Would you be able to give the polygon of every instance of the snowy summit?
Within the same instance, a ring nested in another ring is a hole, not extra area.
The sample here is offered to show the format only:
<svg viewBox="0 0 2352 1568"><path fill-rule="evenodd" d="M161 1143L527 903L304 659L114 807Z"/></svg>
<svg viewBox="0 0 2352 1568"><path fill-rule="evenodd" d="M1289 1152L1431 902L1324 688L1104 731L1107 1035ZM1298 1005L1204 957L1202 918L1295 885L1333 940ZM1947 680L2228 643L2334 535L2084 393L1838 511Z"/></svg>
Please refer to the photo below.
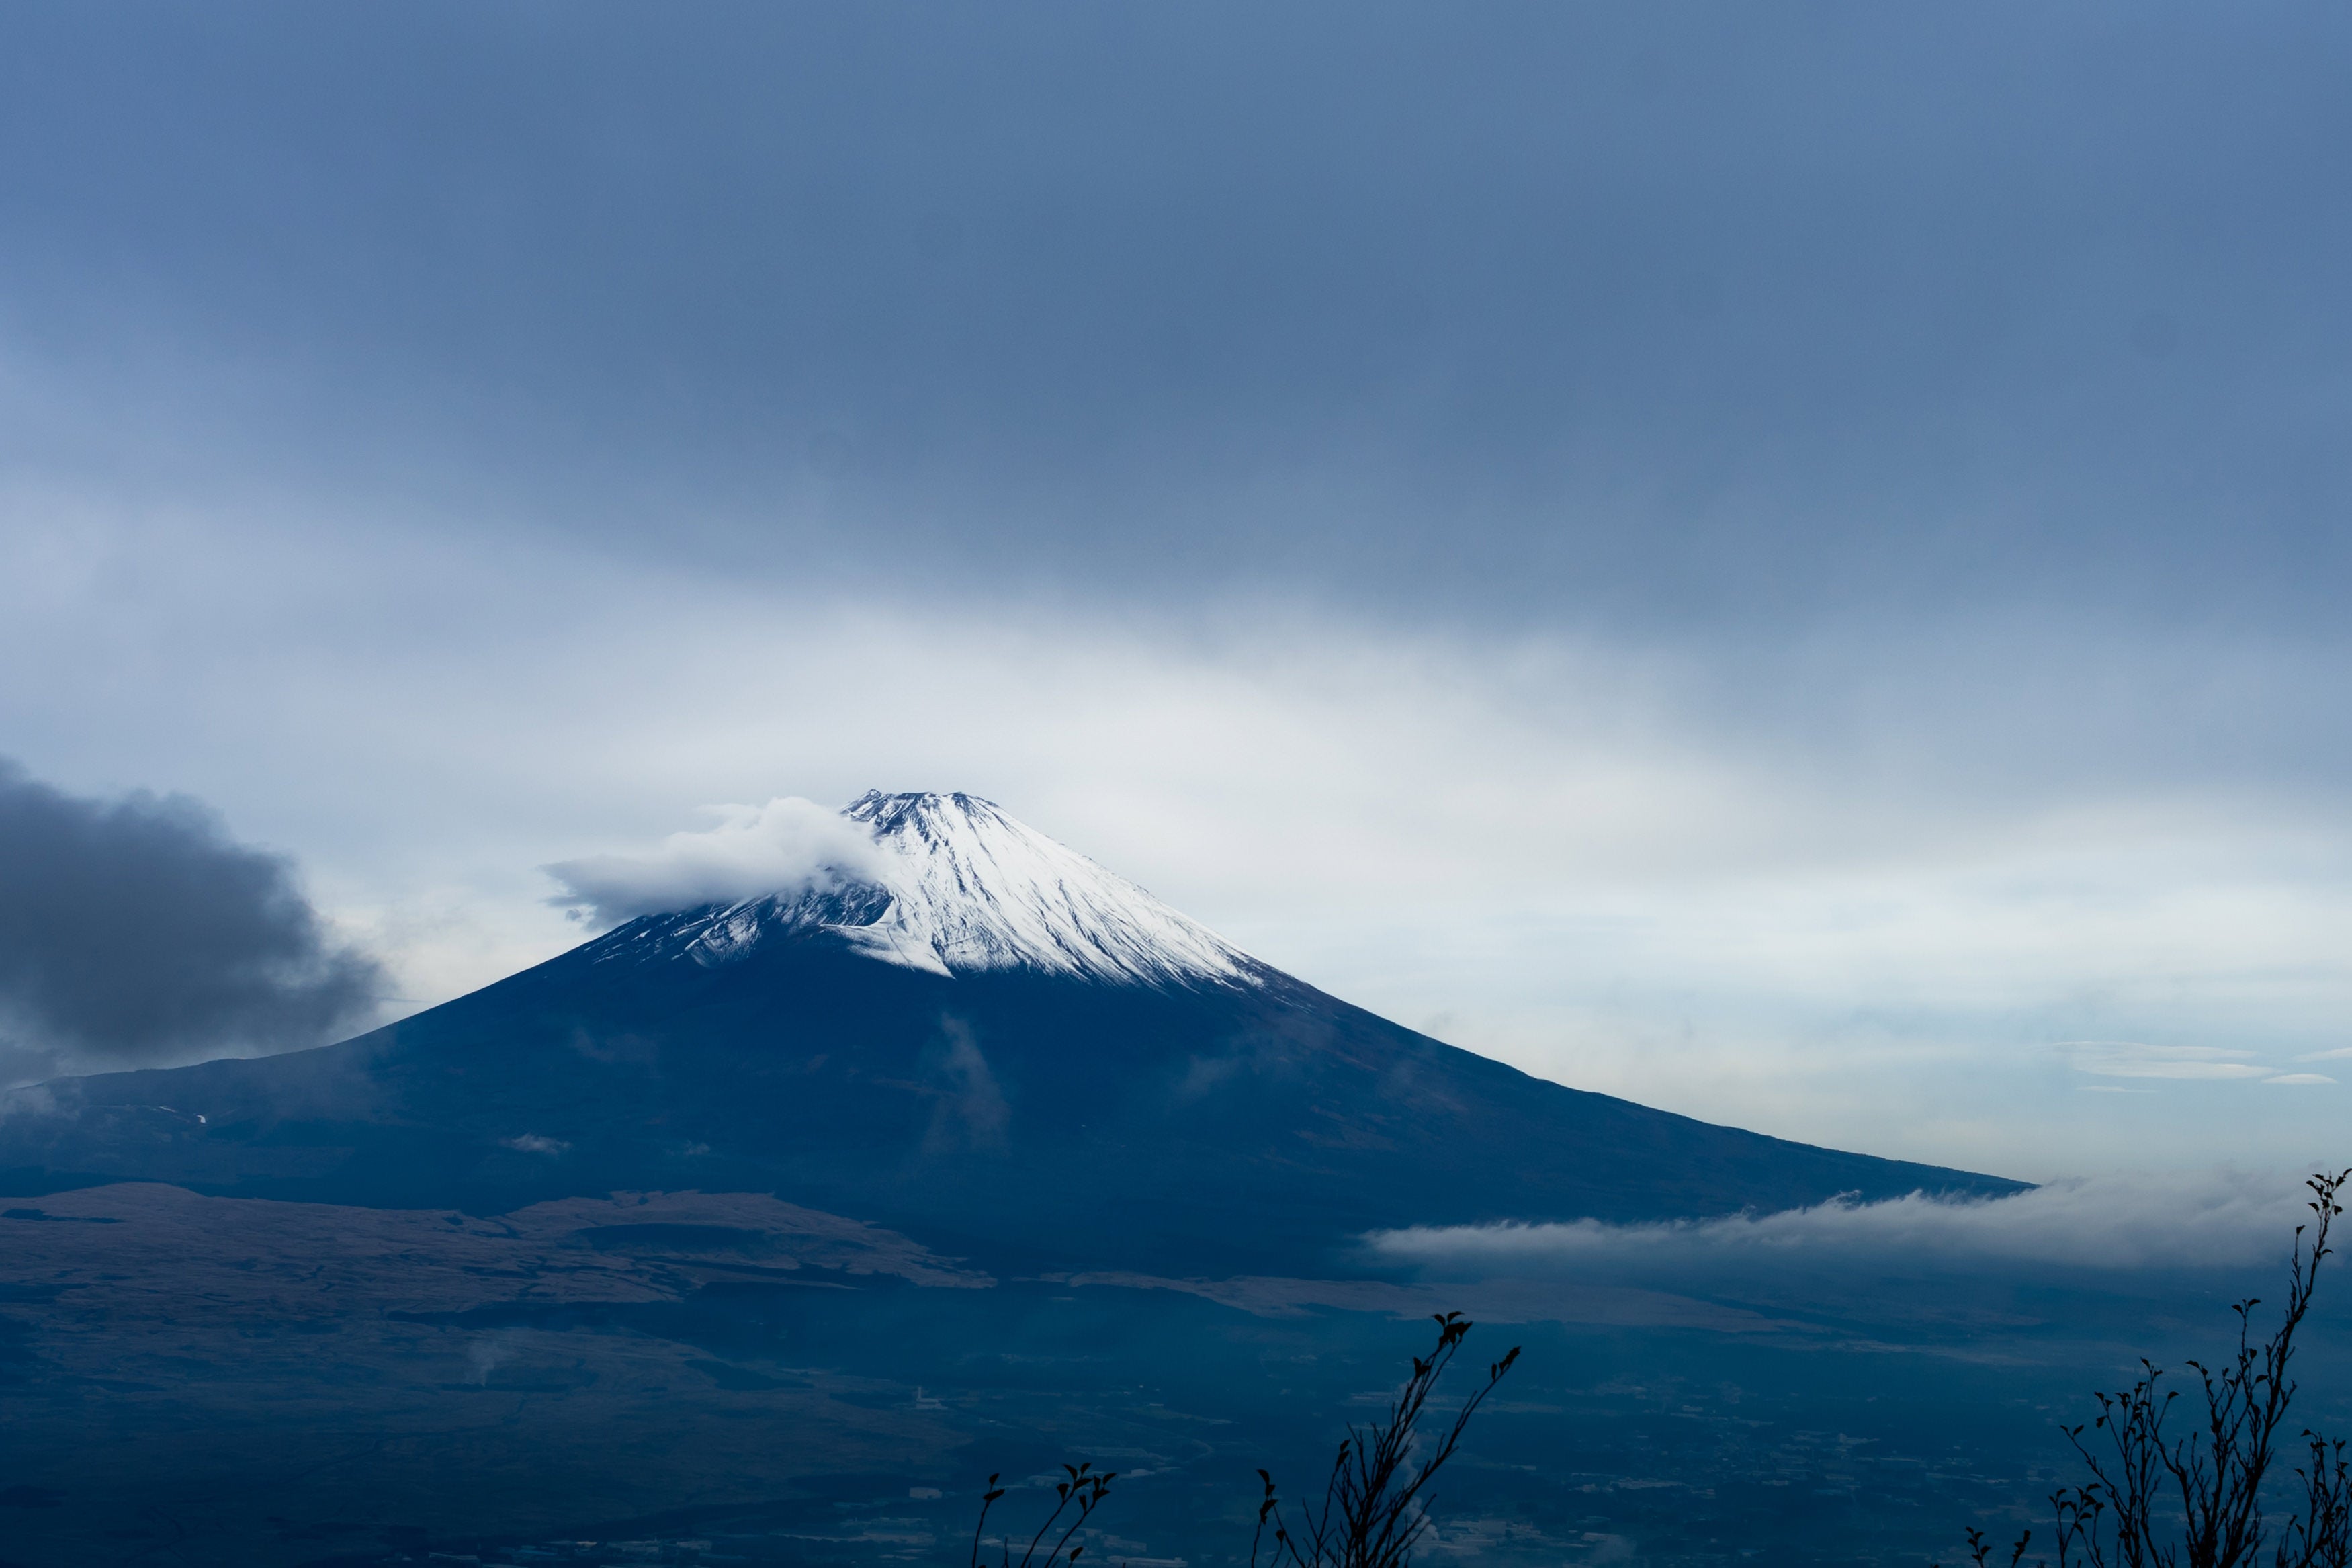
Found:
<svg viewBox="0 0 2352 1568"><path fill-rule="evenodd" d="M872 959L944 975L1020 969L1123 984L1262 984L1264 965L1133 883L1023 824L989 801L961 793L885 794L870 790L841 813L866 831L877 854L856 868L807 886L638 921L608 937L612 956L644 952L646 943L705 964L725 963L766 939L789 933L830 932Z"/></svg>

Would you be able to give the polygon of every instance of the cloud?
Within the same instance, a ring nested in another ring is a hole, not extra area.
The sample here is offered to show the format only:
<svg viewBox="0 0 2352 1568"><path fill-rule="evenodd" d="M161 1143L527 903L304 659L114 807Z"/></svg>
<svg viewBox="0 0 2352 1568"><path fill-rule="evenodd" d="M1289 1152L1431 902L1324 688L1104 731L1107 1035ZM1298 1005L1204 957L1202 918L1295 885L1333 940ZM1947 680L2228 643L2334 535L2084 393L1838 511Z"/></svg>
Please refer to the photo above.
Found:
<svg viewBox="0 0 2352 1568"><path fill-rule="evenodd" d="M467 1344L466 1355L469 1370L469 1381L478 1385L486 1385L492 1373L512 1356L511 1344L514 1335L509 1331L474 1340Z"/></svg>
<svg viewBox="0 0 2352 1568"><path fill-rule="evenodd" d="M2059 1047L2073 1053L2077 1071L2109 1077L2180 1079L2234 1079L2269 1077L2273 1069L2252 1060L2252 1052L2207 1047L2151 1045L2126 1041L2077 1041L2065 1043Z"/></svg>
<svg viewBox="0 0 2352 1568"><path fill-rule="evenodd" d="M865 830L833 810L798 797L777 797L762 806L720 805L703 808L720 821L707 831L673 833L649 856L600 855L552 863L541 868L566 887L552 901L605 925L641 916L879 877L884 858Z"/></svg>
<svg viewBox="0 0 2352 1568"><path fill-rule="evenodd" d="M1002 1151L1009 1121L1009 1107L968 1023L950 1016L940 1021L945 1048L931 1051L940 1085L925 1144L927 1152L936 1152L958 1147Z"/></svg>
<svg viewBox="0 0 2352 1568"><path fill-rule="evenodd" d="M337 943L299 889L288 859L234 841L215 813L191 797L137 793L111 802L77 797L31 779L16 765L0 761L0 1033L12 1037L5 1066L16 1071L173 1061L195 1055L263 1053L317 1044L368 1014L383 987L379 966L362 951Z"/></svg>
<svg viewBox="0 0 2352 1568"><path fill-rule="evenodd" d="M19 1116L46 1117L58 1114L60 1109L54 1092L46 1085L34 1085L0 1091L0 1122Z"/></svg>
<svg viewBox="0 0 2352 1568"><path fill-rule="evenodd" d="M536 1133L524 1133L502 1141L502 1146L520 1152L552 1155L562 1153L572 1146L568 1142Z"/></svg>
<svg viewBox="0 0 2352 1568"><path fill-rule="evenodd" d="M46 138L51 177L6 188L12 216L44 237L0 255L0 291L44 353L20 439L45 469L90 451L109 471L246 461L376 479L375 451L474 485L493 504L436 506L477 531L503 512L551 511L570 531L670 559L688 534L736 574L796 577L845 557L898 576L1030 582L1051 572L1148 595L1240 570L1382 593L1387 602L1732 619L1903 597L2158 589L2224 613L2255 593L2325 613L2345 483L2317 425L2344 336L2334 227L2284 194L2324 184L2346 132L2340 19L2044 7L1997 39L1950 7L1868 8L1694 29L1677 8L1522 7L1477 28L1329 5L1128 9L1071 27L1055 8L664 10L597 6L559 53L508 7L318 7L252 17L153 7L144 26L111 31L76 14L14 26L0 138ZM2093 80L2012 69L2017 37L2032 58L2114 50L2135 65ZM307 86L350 58L376 61L380 90L323 99ZM514 102L561 104L580 134L531 136Z"/></svg>
<svg viewBox="0 0 2352 1568"><path fill-rule="evenodd" d="M2345 1047L2300 1055L2294 1059L2305 1062L2329 1060L2352 1059L2352 1047Z"/></svg>
<svg viewBox="0 0 2352 1568"><path fill-rule="evenodd" d="M2318 1073L2300 1072L2283 1074L2266 1078L2262 1080L2267 1084L2288 1085L2331 1085L2336 1081L2334 1078Z"/></svg>
<svg viewBox="0 0 2352 1568"><path fill-rule="evenodd" d="M1698 1221L1612 1226L1590 1220L1561 1224L1411 1228L1368 1237L1371 1249L1388 1260L1482 1274L1527 1273L1639 1263L1728 1265L1778 1260L1825 1265L1866 1261L1968 1265L1990 1262L2051 1264L2104 1269L2251 1265L2273 1261L2283 1254L2307 1195L2292 1178L2227 1172L2062 1181L2011 1196L1987 1200L1944 1199L1919 1194L1872 1204L1836 1201L1807 1208Z"/></svg>

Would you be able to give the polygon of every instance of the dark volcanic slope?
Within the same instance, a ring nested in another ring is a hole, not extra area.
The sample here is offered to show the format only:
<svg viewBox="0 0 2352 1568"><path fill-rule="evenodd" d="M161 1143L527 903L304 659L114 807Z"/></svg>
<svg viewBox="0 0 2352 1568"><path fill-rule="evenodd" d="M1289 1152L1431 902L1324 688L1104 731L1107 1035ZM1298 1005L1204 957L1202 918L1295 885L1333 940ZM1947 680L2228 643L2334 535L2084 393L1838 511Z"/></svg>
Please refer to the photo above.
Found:
<svg viewBox="0 0 2352 1568"><path fill-rule="evenodd" d="M166 1180L203 1191L387 1206L451 1205L488 1214L559 1196L631 1189L756 1191L907 1230L935 1247L1043 1262L1207 1268L1297 1265L1368 1229L1412 1224L1591 1216L1633 1219L1800 1205L1843 1193L2004 1192L2014 1183L1790 1143L1563 1088L1409 1031L1268 970L1263 984L1116 984L1012 970L946 977L862 957L828 932L778 929L717 961L656 939L666 917L632 925L497 984L345 1044L287 1056L66 1080L26 1098L0 1123L0 1187L29 1194L123 1176Z"/></svg>

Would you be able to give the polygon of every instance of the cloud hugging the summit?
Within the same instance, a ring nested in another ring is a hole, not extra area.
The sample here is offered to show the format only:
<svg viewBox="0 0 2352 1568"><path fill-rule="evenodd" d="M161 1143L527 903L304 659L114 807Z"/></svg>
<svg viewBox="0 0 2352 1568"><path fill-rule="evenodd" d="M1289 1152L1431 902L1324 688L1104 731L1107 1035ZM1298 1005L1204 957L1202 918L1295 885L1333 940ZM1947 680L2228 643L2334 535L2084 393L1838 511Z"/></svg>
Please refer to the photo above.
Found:
<svg viewBox="0 0 2352 1568"><path fill-rule="evenodd" d="M368 953L337 942L299 889L287 858L234 840L213 810L189 796L134 793L113 802L76 796L31 778L14 763L0 760L0 1070L17 1078L77 1068L160 1064L204 1054L257 1054L317 1044L365 1017L383 988L382 970Z"/></svg>
<svg viewBox="0 0 2352 1568"><path fill-rule="evenodd" d="M637 916L879 878L885 858L865 828L835 811L803 798L779 796L760 806L727 805L703 808L719 820L710 830L670 834L653 853L638 856L603 854L552 863L541 868L566 889L550 901L599 925L613 925Z"/></svg>

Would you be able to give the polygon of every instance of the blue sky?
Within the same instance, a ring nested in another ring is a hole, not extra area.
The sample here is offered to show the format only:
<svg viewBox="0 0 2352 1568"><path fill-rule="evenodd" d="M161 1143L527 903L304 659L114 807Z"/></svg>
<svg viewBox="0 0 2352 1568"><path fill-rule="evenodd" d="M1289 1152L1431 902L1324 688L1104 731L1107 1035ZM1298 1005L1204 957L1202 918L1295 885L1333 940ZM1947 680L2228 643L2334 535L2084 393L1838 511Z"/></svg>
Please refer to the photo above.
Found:
<svg viewBox="0 0 2352 1568"><path fill-rule="evenodd" d="M1563 1080L1790 1135L2022 1174L2332 1153L2351 1086L2352 858L2343 618L2352 402L2352 20L2324 5L566 6L16 7L0 19L0 752L67 791L186 790L297 863L323 914L386 964L408 1006L491 979L571 940L537 866L692 827L702 805L925 787L976 789L1328 989Z"/></svg>

